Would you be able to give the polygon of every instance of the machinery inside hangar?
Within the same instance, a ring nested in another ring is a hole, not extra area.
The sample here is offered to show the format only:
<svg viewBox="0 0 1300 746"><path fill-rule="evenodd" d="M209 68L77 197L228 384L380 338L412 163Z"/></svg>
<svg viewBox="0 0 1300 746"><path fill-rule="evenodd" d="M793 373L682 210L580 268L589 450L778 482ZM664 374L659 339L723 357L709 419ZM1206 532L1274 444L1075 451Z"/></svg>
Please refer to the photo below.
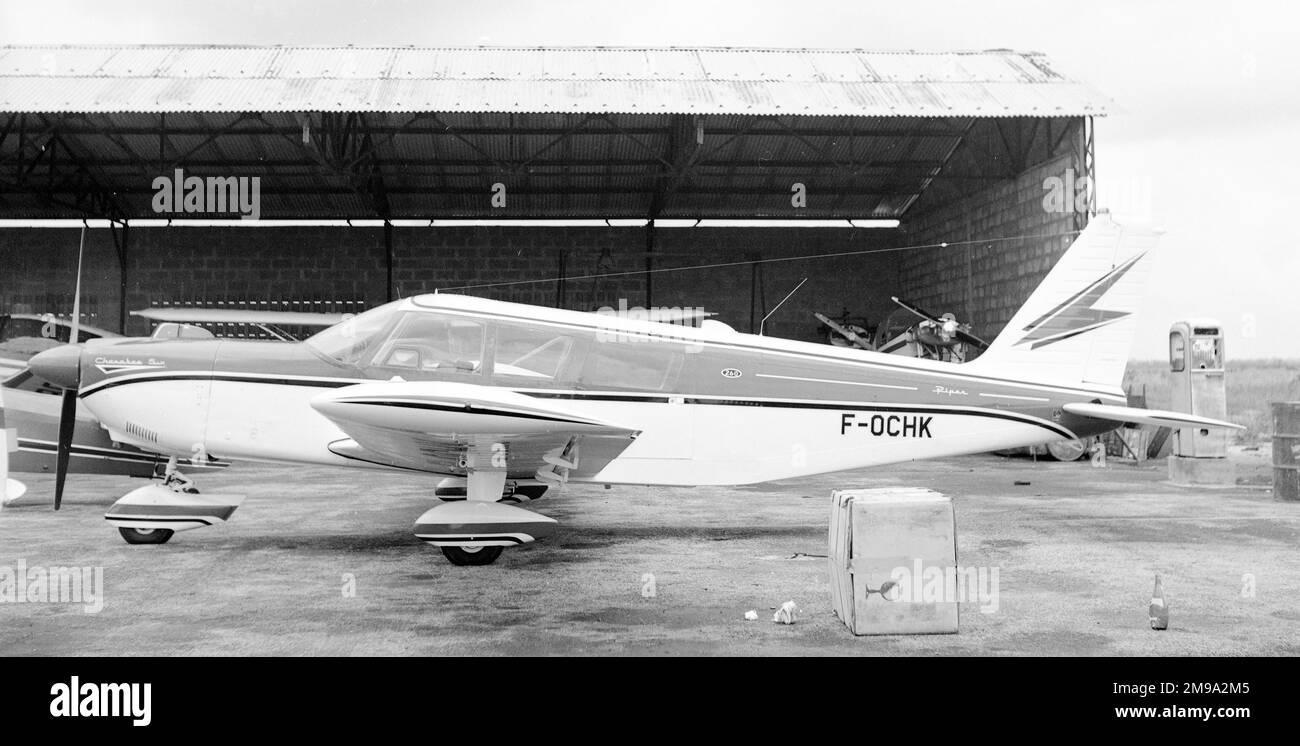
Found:
<svg viewBox="0 0 1300 746"><path fill-rule="evenodd" d="M148 328L128 311L154 305L198 305L348 311L435 288L587 311L605 305L702 306L739 330L810 339L822 332L813 312L880 322L899 295L936 312L953 312L983 338L992 338L1089 218L1090 193L1073 189L1094 173L1093 118L1106 114L1105 97L1057 72L1042 55L1009 51L935 53L709 48L64 47L0 47L0 220L96 219L111 227L88 232L82 309L89 324L136 334ZM12 222L0 232L0 312L68 313L79 231ZM192 178L225 185L256 186L256 222L228 204L161 200L159 194ZM1045 200L1049 182L1065 185L1070 199L1053 207Z"/></svg>

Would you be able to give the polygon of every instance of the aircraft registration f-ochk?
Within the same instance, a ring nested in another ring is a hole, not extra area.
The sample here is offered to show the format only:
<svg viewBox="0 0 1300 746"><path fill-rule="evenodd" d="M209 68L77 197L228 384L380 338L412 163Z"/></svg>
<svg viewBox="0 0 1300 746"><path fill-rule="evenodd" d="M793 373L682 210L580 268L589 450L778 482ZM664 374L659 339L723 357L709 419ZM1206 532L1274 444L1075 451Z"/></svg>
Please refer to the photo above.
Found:
<svg viewBox="0 0 1300 746"><path fill-rule="evenodd" d="M507 547L543 538L555 528L554 520L517 506L565 482L682 486L746 484L907 461L976 453L1099 434L1127 421L1181 427L1237 427L1227 423L1180 413L1128 408L1121 383L1157 231L1117 224L1104 215L1092 220L982 357L960 364L744 334L709 320L698 328L444 294L422 295L379 306L297 343L272 344L214 339L112 339L51 349L30 360L33 372L71 391L114 441L173 457L167 472L174 476L178 459L244 460L401 470L443 477L434 493L445 501L418 517L414 532L458 564L489 564ZM226 520L239 501L195 493L182 478L136 490L114 504L107 516L132 543L163 543L176 531ZM59 468L55 503L62 494L65 469Z"/></svg>

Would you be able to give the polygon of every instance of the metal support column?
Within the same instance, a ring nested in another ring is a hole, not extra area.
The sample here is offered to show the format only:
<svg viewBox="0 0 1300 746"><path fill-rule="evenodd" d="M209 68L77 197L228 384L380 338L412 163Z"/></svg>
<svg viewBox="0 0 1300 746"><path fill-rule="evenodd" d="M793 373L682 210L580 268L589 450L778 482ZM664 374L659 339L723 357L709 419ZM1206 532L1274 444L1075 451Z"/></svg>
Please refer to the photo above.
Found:
<svg viewBox="0 0 1300 746"><path fill-rule="evenodd" d="M390 302L395 299L394 274L394 254L392 228L390 220L385 220L383 226L383 231L385 251L386 286L386 301Z"/></svg>
<svg viewBox="0 0 1300 746"><path fill-rule="evenodd" d="M1088 190L1087 194L1088 206L1086 211L1075 210L1073 214L1073 226L1076 231L1081 231L1087 226L1090 217L1096 214L1096 189L1094 143L1094 121L1092 117L1083 117L1078 120L1077 151L1076 161L1078 166L1076 179L1087 179Z"/></svg>
<svg viewBox="0 0 1300 746"><path fill-rule="evenodd" d="M127 305L128 281L129 221L121 220L120 237L116 222L110 222L109 228L116 252L119 265L119 315L118 332L125 335L128 316Z"/></svg>
<svg viewBox="0 0 1300 746"><path fill-rule="evenodd" d="M652 217L646 224L646 245L645 268L645 295L644 306L647 310L652 307L653 287L653 253L655 249L656 230L655 221Z"/></svg>
<svg viewBox="0 0 1300 746"><path fill-rule="evenodd" d="M1089 207L1088 212L1089 216L1096 216L1098 207L1097 196L1096 161L1095 154L1095 122L1094 117L1090 116L1086 119L1085 153L1085 166L1089 180Z"/></svg>
<svg viewBox="0 0 1300 746"><path fill-rule="evenodd" d="M557 249L557 270L556 293L556 300L555 307L562 309L566 307L566 293L567 257L565 248Z"/></svg>

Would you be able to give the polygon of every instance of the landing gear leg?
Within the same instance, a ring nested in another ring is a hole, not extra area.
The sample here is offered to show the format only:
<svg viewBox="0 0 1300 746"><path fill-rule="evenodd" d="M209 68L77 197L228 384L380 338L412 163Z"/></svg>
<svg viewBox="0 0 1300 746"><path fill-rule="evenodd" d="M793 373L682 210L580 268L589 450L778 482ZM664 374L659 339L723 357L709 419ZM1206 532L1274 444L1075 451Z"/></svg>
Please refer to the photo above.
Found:
<svg viewBox="0 0 1300 746"><path fill-rule="evenodd" d="M474 470L467 473L467 502L496 503L503 491L506 479L506 472L501 470ZM500 556L504 547L498 546L464 545L444 545L440 548L445 557L453 564L460 566L482 566L494 563Z"/></svg>
<svg viewBox="0 0 1300 746"><path fill-rule="evenodd" d="M187 494L200 494L192 479L178 471L178 457L172 456L168 460L161 478L164 486L175 492Z"/></svg>

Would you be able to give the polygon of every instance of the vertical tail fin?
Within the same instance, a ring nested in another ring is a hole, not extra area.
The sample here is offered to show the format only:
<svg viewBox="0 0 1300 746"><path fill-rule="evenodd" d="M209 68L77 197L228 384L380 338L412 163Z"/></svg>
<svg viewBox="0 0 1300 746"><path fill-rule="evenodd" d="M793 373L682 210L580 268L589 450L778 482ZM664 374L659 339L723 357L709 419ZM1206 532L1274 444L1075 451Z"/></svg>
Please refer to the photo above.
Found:
<svg viewBox="0 0 1300 746"><path fill-rule="evenodd" d="M1136 315L1144 297L1146 282L1159 231L1148 225L1133 224L1119 225L1104 213L1091 220L985 353L971 364L998 374L1071 385L1086 385L1117 389L1120 385L1136 330Z"/></svg>

